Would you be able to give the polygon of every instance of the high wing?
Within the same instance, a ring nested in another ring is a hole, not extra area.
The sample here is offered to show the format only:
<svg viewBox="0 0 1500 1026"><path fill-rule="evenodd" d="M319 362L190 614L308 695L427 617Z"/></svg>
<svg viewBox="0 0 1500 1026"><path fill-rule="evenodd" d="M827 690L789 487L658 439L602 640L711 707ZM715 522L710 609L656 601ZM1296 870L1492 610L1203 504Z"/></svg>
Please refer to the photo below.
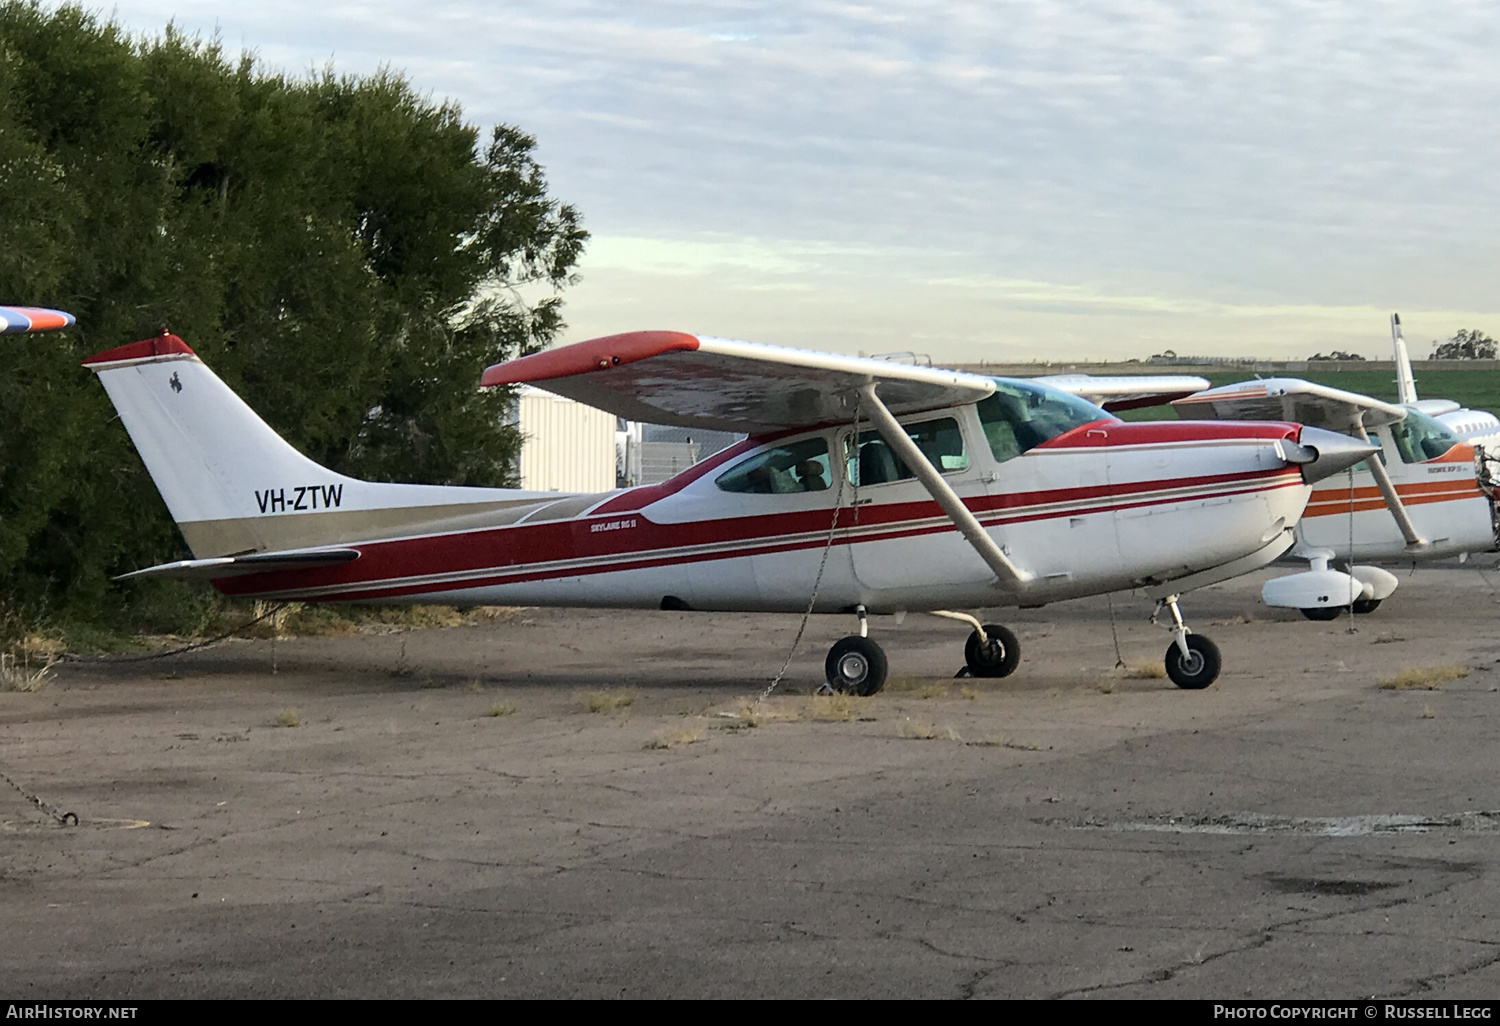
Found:
<svg viewBox="0 0 1500 1026"><path fill-rule="evenodd" d="M1339 432L1358 434L1356 424L1368 429L1404 420L1408 412L1402 407L1362 395L1298 379L1273 378L1237 383L1207 390L1171 403L1179 416L1187 419L1278 420L1292 421Z"/></svg>
<svg viewBox="0 0 1500 1026"><path fill-rule="evenodd" d="M74 316L62 311L43 308L23 306L0 306L0 334L37 332L58 329L72 326L75 322Z"/></svg>
<svg viewBox="0 0 1500 1026"><path fill-rule="evenodd" d="M497 364L485 370L481 384L491 386L527 383L637 422L755 433L837 422L853 417L861 388L873 384L881 401L895 415L975 402L994 393L993 380L972 374L669 331L641 331L599 338Z"/></svg>
<svg viewBox="0 0 1500 1026"><path fill-rule="evenodd" d="M1098 376L1083 374L1042 376L1033 380L1085 399L1111 412L1160 405L1188 396L1208 388L1211 384L1206 378L1190 375L1126 375Z"/></svg>

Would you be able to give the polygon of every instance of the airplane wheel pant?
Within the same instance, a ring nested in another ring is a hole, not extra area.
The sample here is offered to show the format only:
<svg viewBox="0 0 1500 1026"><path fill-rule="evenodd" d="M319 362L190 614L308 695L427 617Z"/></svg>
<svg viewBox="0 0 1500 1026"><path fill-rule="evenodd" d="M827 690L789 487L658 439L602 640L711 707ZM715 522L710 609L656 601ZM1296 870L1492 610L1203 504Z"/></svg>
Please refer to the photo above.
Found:
<svg viewBox="0 0 1500 1026"><path fill-rule="evenodd" d="M843 638L832 646L825 661L825 676L830 687L839 692L853 692L861 696L871 696L882 688L888 672L887 659L881 647L870 638L854 635Z"/></svg>
<svg viewBox="0 0 1500 1026"><path fill-rule="evenodd" d="M971 632L965 644L965 659L970 675L974 677L1000 678L1010 675L1018 666L1020 655L1018 639L1011 631L1000 625L986 624L983 628L987 641L981 644L978 632Z"/></svg>
<svg viewBox="0 0 1500 1026"><path fill-rule="evenodd" d="M1186 689L1202 689L1210 685L1217 677L1221 668L1221 658L1218 648L1212 641L1201 635L1189 634L1185 639L1191 655L1184 659L1175 641L1168 648L1165 659L1165 665L1168 676L1178 687Z"/></svg>

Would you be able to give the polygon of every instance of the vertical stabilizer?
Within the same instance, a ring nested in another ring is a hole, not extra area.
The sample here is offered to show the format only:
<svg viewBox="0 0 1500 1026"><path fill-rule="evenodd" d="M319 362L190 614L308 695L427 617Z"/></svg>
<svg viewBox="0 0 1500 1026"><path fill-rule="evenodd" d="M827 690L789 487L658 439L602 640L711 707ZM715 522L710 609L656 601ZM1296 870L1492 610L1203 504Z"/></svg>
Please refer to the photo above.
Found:
<svg viewBox="0 0 1500 1026"><path fill-rule="evenodd" d="M100 353L83 362L99 377L154 482L195 557L203 559L349 543L362 539L411 535L439 520L562 498L564 493L501 489L366 482L335 473L299 453L256 414L175 335L165 334Z"/></svg>
<svg viewBox="0 0 1500 1026"><path fill-rule="evenodd" d="M1397 401L1402 404L1413 403L1418 400L1411 364L1401 327L1399 313L1393 313L1391 317L1391 326L1398 393Z"/></svg>

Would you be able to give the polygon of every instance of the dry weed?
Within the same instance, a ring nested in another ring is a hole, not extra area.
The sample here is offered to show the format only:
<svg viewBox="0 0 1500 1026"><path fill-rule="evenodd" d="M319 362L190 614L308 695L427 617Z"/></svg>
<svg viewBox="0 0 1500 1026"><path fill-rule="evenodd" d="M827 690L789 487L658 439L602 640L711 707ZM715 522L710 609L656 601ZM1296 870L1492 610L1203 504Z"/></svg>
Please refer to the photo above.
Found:
<svg viewBox="0 0 1500 1026"><path fill-rule="evenodd" d="M1379 688L1389 690L1418 689L1436 690L1442 683L1469 676L1469 668L1456 664L1441 664L1436 666L1422 667L1404 667L1391 677L1379 680Z"/></svg>
<svg viewBox="0 0 1500 1026"><path fill-rule="evenodd" d="M907 718L903 725L903 736L911 739L926 740L938 739L943 740L960 740L959 736L952 728L938 728L928 722Z"/></svg>
<svg viewBox="0 0 1500 1026"><path fill-rule="evenodd" d="M703 731L697 727L688 729L669 729L660 733L643 747L649 750L666 750L693 744L703 740L704 736Z"/></svg>
<svg viewBox="0 0 1500 1026"><path fill-rule="evenodd" d="M490 717L499 717L511 715L517 711L517 706L498 701L491 704L485 714Z"/></svg>
<svg viewBox="0 0 1500 1026"><path fill-rule="evenodd" d="M631 706L636 701L637 693L632 689L613 689L585 692L579 697L586 710L593 713L608 712Z"/></svg>
<svg viewBox="0 0 1500 1026"><path fill-rule="evenodd" d="M1127 662L1125 668L1120 672L1125 679L1159 679L1167 677L1164 662L1147 659L1132 659Z"/></svg>
<svg viewBox="0 0 1500 1026"><path fill-rule="evenodd" d="M1116 684L1115 680L1111 678L1103 678L1097 682L1097 690L1102 694L1110 694L1115 690Z"/></svg>
<svg viewBox="0 0 1500 1026"><path fill-rule="evenodd" d="M1424 705L1423 711L1420 718L1428 719L1435 718L1435 711L1428 705Z"/></svg>
<svg viewBox="0 0 1500 1026"><path fill-rule="evenodd" d="M59 661L66 646L61 640L35 633L29 633L24 635L9 653L0 653L0 691L34 692L41 689L51 675L52 667Z"/></svg>
<svg viewBox="0 0 1500 1026"><path fill-rule="evenodd" d="M861 709L865 699L853 695L836 693L831 695L814 695L808 699L807 707L810 718L820 722L846 722L852 719Z"/></svg>
<svg viewBox="0 0 1500 1026"><path fill-rule="evenodd" d="M976 687L970 686L962 686L959 692L962 698L969 701L976 701L980 693Z"/></svg>
<svg viewBox="0 0 1500 1026"><path fill-rule="evenodd" d="M286 707L281 709L276 713L275 722L277 726L287 728L299 727L302 722L302 711L294 707Z"/></svg>
<svg viewBox="0 0 1500 1026"><path fill-rule="evenodd" d="M794 708L783 708L767 702L742 704L737 713L739 718L746 726L754 728L770 722L794 722L802 720L802 712Z"/></svg>

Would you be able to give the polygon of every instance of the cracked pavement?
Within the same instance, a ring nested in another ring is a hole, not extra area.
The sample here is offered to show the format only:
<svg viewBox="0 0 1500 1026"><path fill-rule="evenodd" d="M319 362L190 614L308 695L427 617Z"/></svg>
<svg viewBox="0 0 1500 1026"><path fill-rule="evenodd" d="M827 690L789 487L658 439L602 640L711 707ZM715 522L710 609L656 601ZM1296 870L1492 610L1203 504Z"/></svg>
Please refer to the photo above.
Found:
<svg viewBox="0 0 1500 1026"><path fill-rule="evenodd" d="M38 693L0 693L0 798L0 991L12 998L308 997L1492 997L1500 988L1500 900L1491 888L1500 838L1500 647L1493 562L1419 570L1372 616L1314 624L1257 605L1261 574L1187 596L1184 612L1224 650L1225 674L1203 693L1119 673L1103 599L992 615L1021 636L1022 668L1006 681L957 680L964 629L926 616L870 621L891 659L892 685L873 700L813 703L826 647L853 627L853 618L815 617L787 679L799 693L770 698L752 727L740 713L781 665L800 618L696 613L525 610L476 626L390 635L298 639L269 642L236 642L155 662L75 662ZM1126 661L1158 663L1169 637L1146 623L1147 600L1115 599ZM1383 691L1376 682L1399 667L1462 663L1472 672L1435 690ZM633 691L630 705L591 714L583 691ZM27 796L81 819L64 828ZM287 707L301 710L300 727L274 725Z"/></svg>

